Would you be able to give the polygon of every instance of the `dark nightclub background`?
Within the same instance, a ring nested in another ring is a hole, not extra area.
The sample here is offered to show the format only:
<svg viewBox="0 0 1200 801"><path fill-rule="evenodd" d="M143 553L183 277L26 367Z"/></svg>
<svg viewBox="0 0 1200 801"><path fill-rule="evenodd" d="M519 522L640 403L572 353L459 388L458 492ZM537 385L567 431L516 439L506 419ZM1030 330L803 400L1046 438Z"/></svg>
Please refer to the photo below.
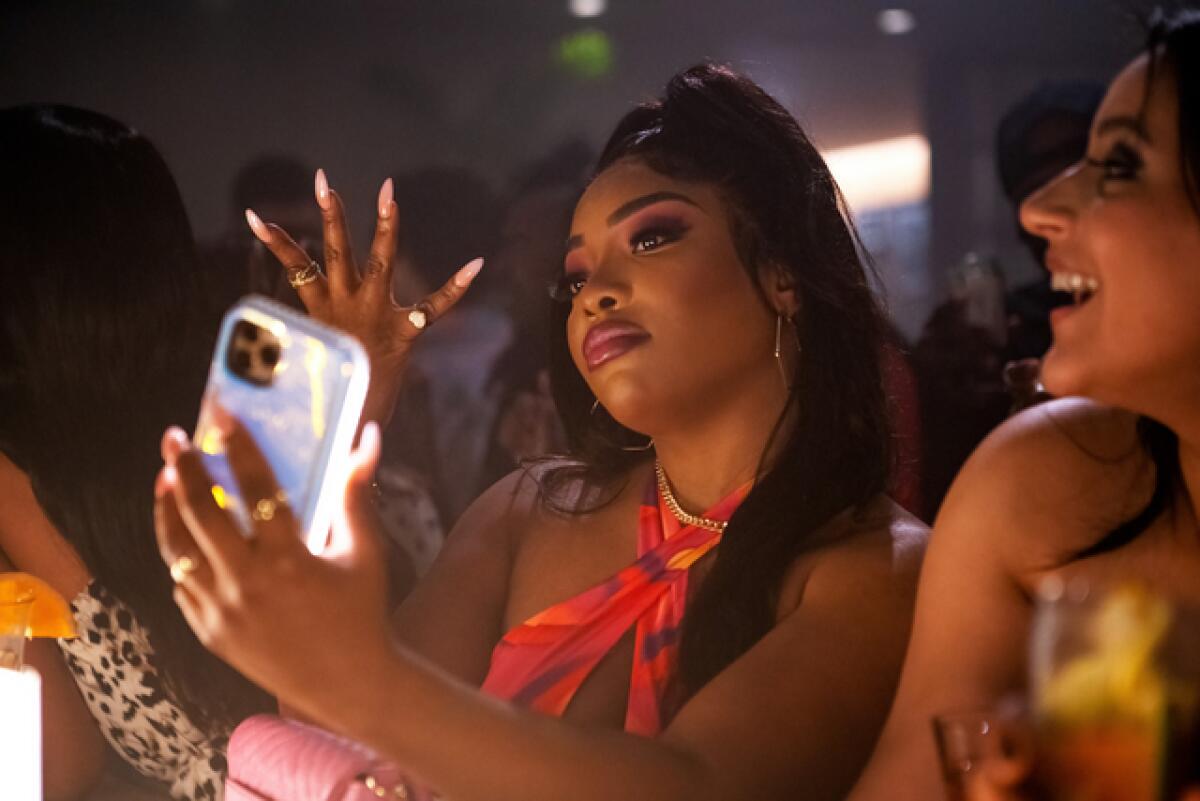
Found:
<svg viewBox="0 0 1200 801"><path fill-rule="evenodd" d="M496 347L463 359L461 381L434 382L422 407L446 418L399 437L408 452L438 452L448 461L487 462L486 428L503 429L503 414L480 381L509 365L528 390L532 367L516 364L529 315L516 262L542 259L534 284L555 268L557 235L534 242L571 196L539 189L576 186L616 119L634 103L657 92L674 71L706 58L725 62L750 74L793 111L829 159L879 269L899 344L931 399L915 418L972 420L955 402L979 408L966 432L938 424L936 431L954 443L925 442L925 500L909 503L929 516L960 459L1008 407L999 376L1005 360L1028 354L1005 347L1005 313L1013 320L1012 288L1037 283L1040 270L1018 236L1015 216L997 177L997 124L1014 103L1047 81L1106 81L1140 43L1139 5L1131 0L912 0L896 8L884 0L661 0L494 0L268 2L264 0L4 1L0 19L0 105L37 101L82 105L115 116L148 134L166 154L218 279L232 299L244 288L279 290L276 267L255 257L241 212L246 204L315 242L310 171L319 165L346 200L358 235L365 240L379 182L392 175L411 250L396 289L412 297L473 256L488 255L495 304L511 317L507 330L483 318L457 341L430 340L427 363L450 363L474 342L489 340ZM435 476L454 469L425 464L444 523L449 523L486 480L504 468L499 465L452 489ZM986 353L940 350L964 339L929 315L951 295L961 301ZM472 398L485 422L459 442L447 433L472 415ZM277 277L245 279L243 264ZM417 442L436 428L435 442Z"/></svg>

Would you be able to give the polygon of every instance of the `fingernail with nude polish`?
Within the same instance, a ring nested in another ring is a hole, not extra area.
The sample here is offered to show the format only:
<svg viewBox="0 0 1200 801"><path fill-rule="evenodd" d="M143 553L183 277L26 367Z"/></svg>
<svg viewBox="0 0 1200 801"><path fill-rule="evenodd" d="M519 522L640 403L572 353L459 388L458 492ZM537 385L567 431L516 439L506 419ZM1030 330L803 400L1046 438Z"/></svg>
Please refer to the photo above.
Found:
<svg viewBox="0 0 1200 801"><path fill-rule="evenodd" d="M321 208L327 210L330 204L329 186L326 175L322 169L317 169L315 177L315 192L317 201Z"/></svg>
<svg viewBox="0 0 1200 801"><path fill-rule="evenodd" d="M264 243L268 243L270 239L270 233L268 228L257 214L252 210L248 208L245 211L245 216L248 224L252 231L258 239Z"/></svg>
<svg viewBox="0 0 1200 801"><path fill-rule="evenodd" d="M161 447L162 457L166 464L173 464L175 460L181 452L187 448L189 444L187 436L184 431L176 426L171 426L165 433L163 438Z"/></svg>
<svg viewBox="0 0 1200 801"><path fill-rule="evenodd" d="M393 180L389 177L384 181L379 193L378 200L378 211L380 219L388 219L391 214L394 191Z"/></svg>
<svg viewBox="0 0 1200 801"><path fill-rule="evenodd" d="M464 288L470 285L470 284L478 274L483 266L485 260L481 257L477 257L461 268L455 275L454 282L459 288Z"/></svg>
<svg viewBox="0 0 1200 801"><path fill-rule="evenodd" d="M174 466L166 465L158 474L156 478L154 491L156 498L162 498L169 490L173 488L177 480L177 473Z"/></svg>

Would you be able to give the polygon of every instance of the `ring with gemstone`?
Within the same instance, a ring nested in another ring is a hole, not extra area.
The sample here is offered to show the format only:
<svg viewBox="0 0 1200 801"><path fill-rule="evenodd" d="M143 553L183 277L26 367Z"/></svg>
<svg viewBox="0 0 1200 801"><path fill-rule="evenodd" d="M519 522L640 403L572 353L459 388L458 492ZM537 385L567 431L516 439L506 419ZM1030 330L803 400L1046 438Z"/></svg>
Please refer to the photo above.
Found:
<svg viewBox="0 0 1200 801"><path fill-rule="evenodd" d="M190 557L185 555L180 557L173 561L169 567L169 571L172 579L176 584L180 584L192 573L200 566Z"/></svg>

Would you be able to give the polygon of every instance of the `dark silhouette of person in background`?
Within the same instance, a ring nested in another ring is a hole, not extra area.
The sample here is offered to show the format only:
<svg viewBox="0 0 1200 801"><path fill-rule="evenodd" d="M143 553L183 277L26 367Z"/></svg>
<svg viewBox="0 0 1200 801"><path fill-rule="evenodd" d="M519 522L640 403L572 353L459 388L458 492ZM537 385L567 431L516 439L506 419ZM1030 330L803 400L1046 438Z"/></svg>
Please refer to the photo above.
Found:
<svg viewBox="0 0 1200 801"><path fill-rule="evenodd" d="M912 354L921 400L922 463L922 518L932 522L954 477L982 439L1014 411L1045 397L1038 382L1038 360L1050 344L1049 314L1055 302L1044 267L1045 241L1022 230L1020 235L1041 269L1038 279L1009 291L1003 299L1007 319L1000 336L971 322L963 299L950 299L933 311ZM1087 83L1044 84L1009 109L997 129L996 153L999 178L1013 210L1015 226L1021 202L1083 156L1090 124L1104 92L1102 85Z"/></svg>

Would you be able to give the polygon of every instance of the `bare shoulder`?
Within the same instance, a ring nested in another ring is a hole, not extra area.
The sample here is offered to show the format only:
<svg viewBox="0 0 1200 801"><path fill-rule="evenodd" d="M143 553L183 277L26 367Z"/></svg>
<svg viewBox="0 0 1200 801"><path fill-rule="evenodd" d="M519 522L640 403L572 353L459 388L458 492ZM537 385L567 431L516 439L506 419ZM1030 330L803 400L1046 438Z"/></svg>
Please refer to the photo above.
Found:
<svg viewBox="0 0 1200 801"><path fill-rule="evenodd" d="M1066 555L1084 549L1106 533L1136 515L1148 501L1154 485L1154 468L1139 439L1136 414L1082 399L1068 397L1034 407L1002 424L976 450L955 480L938 515L935 540L968 536L993 553L1009 554L1005 561L1016 573L1056 564Z"/></svg>
<svg viewBox="0 0 1200 801"><path fill-rule="evenodd" d="M571 467L573 463L560 459L538 460L514 470L483 492L460 517L449 538L482 537L494 542L498 538L509 540L511 544L532 526L536 525L539 517L557 506L570 506L571 494L579 489L570 481L549 481L553 473Z"/></svg>
<svg viewBox="0 0 1200 801"><path fill-rule="evenodd" d="M795 608L806 596L811 599L816 594L834 592L859 599L856 603L870 604L881 599L895 600L897 596L913 598L929 534L929 528L886 496L880 495L861 507L846 511L834 518L819 534L822 544L800 557L789 574L781 601L784 609Z"/></svg>
<svg viewBox="0 0 1200 801"><path fill-rule="evenodd" d="M470 504L460 517L450 533L450 537L477 536L497 537L506 536L514 527L514 523L528 516L536 504L538 495L539 473L533 468L520 468L510 473L492 485Z"/></svg>
<svg viewBox="0 0 1200 801"><path fill-rule="evenodd" d="M985 439L965 465L955 484L981 484L996 490L1032 491L1036 495L1054 491L1077 476L1113 480L1124 469L1136 469L1144 460L1137 429L1137 415L1081 398L1065 398L1048 402L1029 409L1003 423Z"/></svg>

